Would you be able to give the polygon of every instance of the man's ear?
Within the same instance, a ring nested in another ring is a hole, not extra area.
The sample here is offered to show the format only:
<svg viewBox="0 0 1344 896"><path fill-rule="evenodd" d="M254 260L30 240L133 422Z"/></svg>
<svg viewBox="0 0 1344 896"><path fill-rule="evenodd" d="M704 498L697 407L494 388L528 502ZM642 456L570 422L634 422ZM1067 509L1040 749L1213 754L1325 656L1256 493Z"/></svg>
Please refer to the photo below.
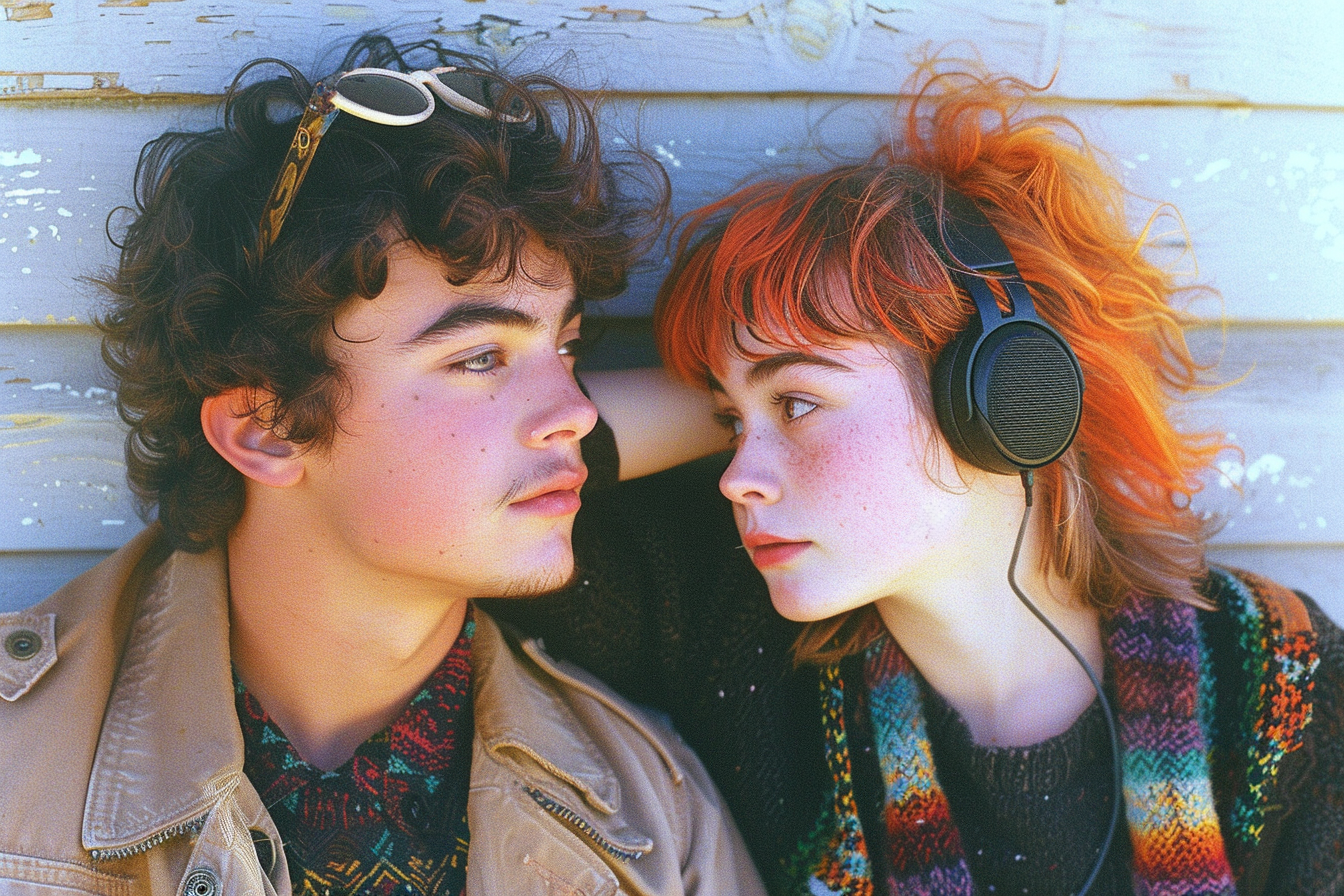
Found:
<svg viewBox="0 0 1344 896"><path fill-rule="evenodd" d="M201 422L206 439L222 457L247 477L262 484L274 487L284 487L296 484L303 476L302 452L299 447L279 436L259 418L258 408L265 408L267 394L262 390L238 387L204 399L201 411Z"/></svg>

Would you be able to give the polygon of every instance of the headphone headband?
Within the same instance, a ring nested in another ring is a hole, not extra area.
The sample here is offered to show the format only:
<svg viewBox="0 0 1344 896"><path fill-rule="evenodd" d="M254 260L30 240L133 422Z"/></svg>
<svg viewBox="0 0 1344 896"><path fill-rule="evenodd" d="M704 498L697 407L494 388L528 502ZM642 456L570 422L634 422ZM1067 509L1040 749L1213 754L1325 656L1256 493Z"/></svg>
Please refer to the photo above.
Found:
<svg viewBox="0 0 1344 896"><path fill-rule="evenodd" d="M916 193L912 199L915 221L955 282L971 299L977 312L964 331L953 338L936 359L931 384L940 429L958 456L979 468L1006 474L1038 468L1055 460L1071 445L1081 419L1083 380L1077 359L1066 340L1037 314L1033 297L1005 244L981 208L970 197L944 187L940 215L928 194ZM996 276L1012 306L1006 315L1001 310L986 273Z"/></svg>

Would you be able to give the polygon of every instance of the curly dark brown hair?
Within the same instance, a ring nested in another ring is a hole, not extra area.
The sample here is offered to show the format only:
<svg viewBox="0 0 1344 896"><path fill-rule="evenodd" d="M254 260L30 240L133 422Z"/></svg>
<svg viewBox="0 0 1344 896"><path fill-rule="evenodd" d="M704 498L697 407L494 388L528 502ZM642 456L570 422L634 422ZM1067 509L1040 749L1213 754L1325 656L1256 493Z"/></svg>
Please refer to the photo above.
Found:
<svg viewBox="0 0 1344 896"><path fill-rule="evenodd" d="M530 275L519 265L527 240L537 240L566 262L581 300L608 299L626 288L628 267L660 231L667 202L666 178L658 164L636 151L618 163L602 158L593 110L579 94L543 74L507 78L484 59L452 52L431 39L399 47L382 34L360 37L345 55L340 71L367 65L405 71L449 64L489 72L505 81L532 113L523 124L473 117L438 103L433 115L415 126L389 127L338 114L320 145L278 239L259 262L255 251L262 209L295 131L298 116L281 114L303 109L313 85L280 60L258 60L245 66L225 99L223 127L199 133L167 132L143 148L135 177L136 208L125 231L118 266L98 281L113 297L101 319L104 358L117 380L119 413L130 428L126 444L129 481L146 520L156 514L173 546L201 551L227 534L243 512L243 477L207 443L199 420L203 399L236 387L263 388L266 406L251 408L288 440L311 449L329 445L347 394L344 376L328 351L335 315L347 301L378 296L386 282L388 249L405 238L442 263L450 281L458 284L497 270L505 278ZM283 65L289 76L239 86L243 74L262 62Z"/></svg>

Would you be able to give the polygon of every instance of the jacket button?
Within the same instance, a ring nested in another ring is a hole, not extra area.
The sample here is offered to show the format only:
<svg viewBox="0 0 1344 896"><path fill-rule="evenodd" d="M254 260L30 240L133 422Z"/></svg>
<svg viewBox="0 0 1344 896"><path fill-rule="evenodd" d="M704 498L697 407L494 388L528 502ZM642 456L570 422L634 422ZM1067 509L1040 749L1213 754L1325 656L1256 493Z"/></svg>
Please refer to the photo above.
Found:
<svg viewBox="0 0 1344 896"><path fill-rule="evenodd" d="M208 868L199 868L192 871L187 877L182 892L182 896L218 896L220 889L220 883L216 874Z"/></svg>
<svg viewBox="0 0 1344 896"><path fill-rule="evenodd" d="M42 647L42 639L36 632L26 629L21 629L11 632L5 639L4 644L6 652L15 660L27 660L37 655Z"/></svg>

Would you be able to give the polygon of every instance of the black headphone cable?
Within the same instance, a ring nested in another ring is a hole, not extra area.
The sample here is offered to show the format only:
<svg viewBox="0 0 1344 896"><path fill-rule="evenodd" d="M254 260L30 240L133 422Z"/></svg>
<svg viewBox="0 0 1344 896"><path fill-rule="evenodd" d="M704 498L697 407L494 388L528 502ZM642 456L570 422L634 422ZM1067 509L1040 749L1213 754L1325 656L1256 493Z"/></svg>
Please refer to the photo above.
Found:
<svg viewBox="0 0 1344 896"><path fill-rule="evenodd" d="M1070 653L1087 675L1096 692L1103 711L1110 739L1114 790L1110 822L1097 859L1085 883L1075 896L1086 896L1099 876L1108 854L1118 827L1123 803L1123 780L1122 761L1115 716L1099 676L1081 653L1055 625L1043 613L1019 587L1015 578L1015 570L1031 514L1034 479L1033 470L1024 470L1020 473L1025 493L1025 507L1008 569L1008 582L1015 595Z"/></svg>

